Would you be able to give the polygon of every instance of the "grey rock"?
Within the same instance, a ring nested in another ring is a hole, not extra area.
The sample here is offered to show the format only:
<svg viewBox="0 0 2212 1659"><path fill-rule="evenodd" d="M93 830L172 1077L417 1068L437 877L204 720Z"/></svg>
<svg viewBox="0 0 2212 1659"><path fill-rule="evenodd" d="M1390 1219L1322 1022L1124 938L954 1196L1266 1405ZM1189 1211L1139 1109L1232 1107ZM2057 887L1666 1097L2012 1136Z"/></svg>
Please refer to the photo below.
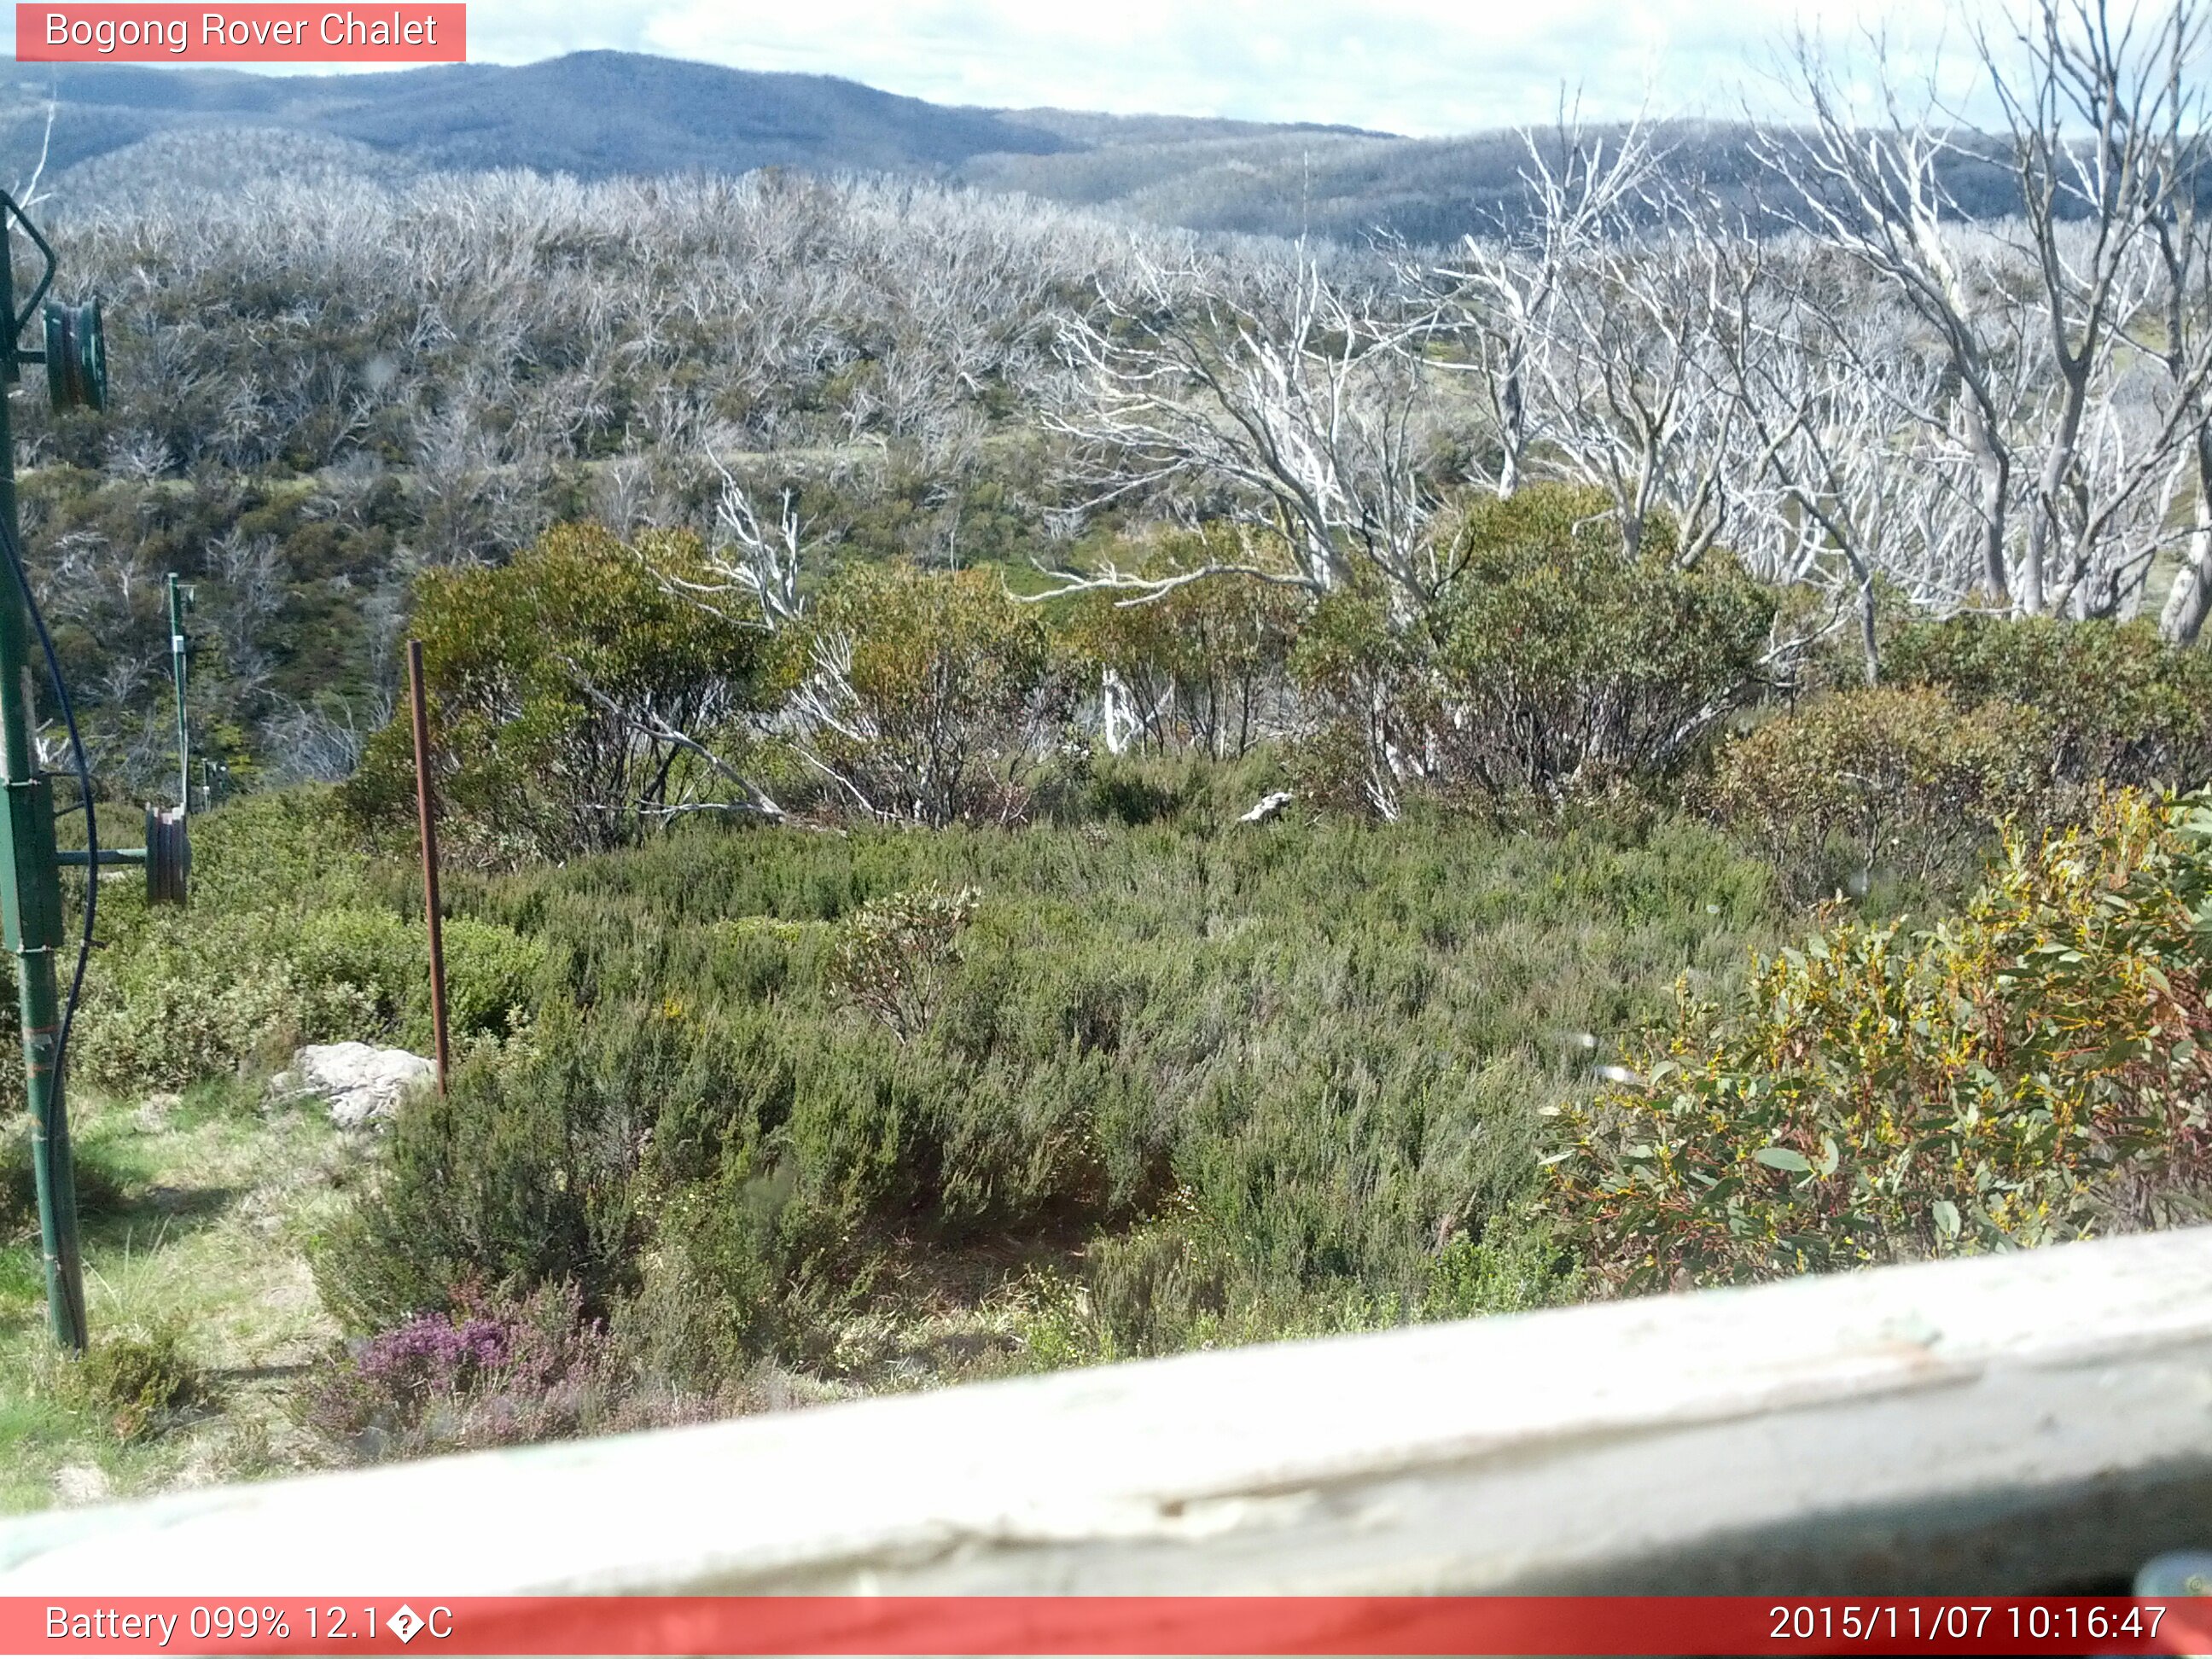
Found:
<svg viewBox="0 0 2212 1659"><path fill-rule="evenodd" d="M328 1102L332 1122L341 1127L356 1127L391 1118L406 1091L428 1081L435 1071L431 1061L404 1049L380 1048L356 1041L302 1047L295 1052L290 1066L270 1081L272 1100L317 1097Z"/></svg>

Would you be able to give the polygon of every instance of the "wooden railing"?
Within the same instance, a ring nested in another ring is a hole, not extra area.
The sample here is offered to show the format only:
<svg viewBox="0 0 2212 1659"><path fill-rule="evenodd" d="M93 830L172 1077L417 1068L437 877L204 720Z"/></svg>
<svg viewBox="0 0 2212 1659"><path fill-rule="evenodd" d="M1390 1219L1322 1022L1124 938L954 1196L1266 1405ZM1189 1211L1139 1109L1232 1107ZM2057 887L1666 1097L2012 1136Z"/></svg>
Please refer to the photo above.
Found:
<svg viewBox="0 0 2212 1659"><path fill-rule="evenodd" d="M2117 1589L2152 1554L2212 1543L2212 1228L2013 1255L1173 1358L756 1417L702 1427L446 1459L20 1517L0 1525L0 1594L375 1593L397 1585L460 1595L543 1591L1265 1592L2010 1592Z"/></svg>

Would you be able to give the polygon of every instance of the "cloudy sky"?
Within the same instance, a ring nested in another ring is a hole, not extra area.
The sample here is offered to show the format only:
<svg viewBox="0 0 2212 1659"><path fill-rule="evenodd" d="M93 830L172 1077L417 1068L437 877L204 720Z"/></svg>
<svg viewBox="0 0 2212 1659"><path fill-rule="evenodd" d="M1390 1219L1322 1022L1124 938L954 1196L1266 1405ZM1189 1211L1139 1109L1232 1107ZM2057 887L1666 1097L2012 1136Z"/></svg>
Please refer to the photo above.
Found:
<svg viewBox="0 0 2212 1659"><path fill-rule="evenodd" d="M1735 112L1745 100L1771 112L1778 99L1769 75L1774 47L1800 22L1841 39L1878 27L1906 54L1962 42L1964 0L471 0L471 57L514 64L590 46L639 50L748 68L836 74L934 101L1006 106L1045 104L1076 108L1340 123L1426 136L1541 119L1556 106L1562 87L1578 88L1585 114Z"/></svg>

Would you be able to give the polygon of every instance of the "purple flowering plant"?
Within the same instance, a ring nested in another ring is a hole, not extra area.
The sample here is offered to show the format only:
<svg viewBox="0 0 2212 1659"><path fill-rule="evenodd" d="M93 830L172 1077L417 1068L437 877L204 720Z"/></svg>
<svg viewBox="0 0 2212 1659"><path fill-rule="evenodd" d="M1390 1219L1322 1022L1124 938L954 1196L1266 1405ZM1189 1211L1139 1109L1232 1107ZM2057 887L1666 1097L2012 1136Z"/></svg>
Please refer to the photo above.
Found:
<svg viewBox="0 0 2212 1659"><path fill-rule="evenodd" d="M536 1440L583 1431L605 1412L617 1392L618 1371L603 1325L584 1316L580 1292L572 1285L549 1285L520 1297L472 1284L457 1288L448 1310L420 1313L398 1326L347 1345L330 1357L308 1405L308 1420L322 1432L370 1455Z"/></svg>

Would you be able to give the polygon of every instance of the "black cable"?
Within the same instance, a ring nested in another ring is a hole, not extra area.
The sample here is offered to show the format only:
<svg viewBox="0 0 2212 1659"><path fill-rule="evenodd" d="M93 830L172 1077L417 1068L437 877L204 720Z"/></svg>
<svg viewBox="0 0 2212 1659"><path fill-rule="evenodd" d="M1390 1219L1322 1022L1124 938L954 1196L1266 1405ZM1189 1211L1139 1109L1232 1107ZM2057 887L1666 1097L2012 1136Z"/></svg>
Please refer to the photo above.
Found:
<svg viewBox="0 0 2212 1659"><path fill-rule="evenodd" d="M80 790L80 802L86 817L87 865L82 927L79 951L58 1037L53 1073L57 1089L60 1089L74 1016L80 1000L94 937L99 878L99 846L91 774L56 649L29 581L21 544L5 514L0 514L0 542L45 655L58 708L65 724Z"/></svg>

